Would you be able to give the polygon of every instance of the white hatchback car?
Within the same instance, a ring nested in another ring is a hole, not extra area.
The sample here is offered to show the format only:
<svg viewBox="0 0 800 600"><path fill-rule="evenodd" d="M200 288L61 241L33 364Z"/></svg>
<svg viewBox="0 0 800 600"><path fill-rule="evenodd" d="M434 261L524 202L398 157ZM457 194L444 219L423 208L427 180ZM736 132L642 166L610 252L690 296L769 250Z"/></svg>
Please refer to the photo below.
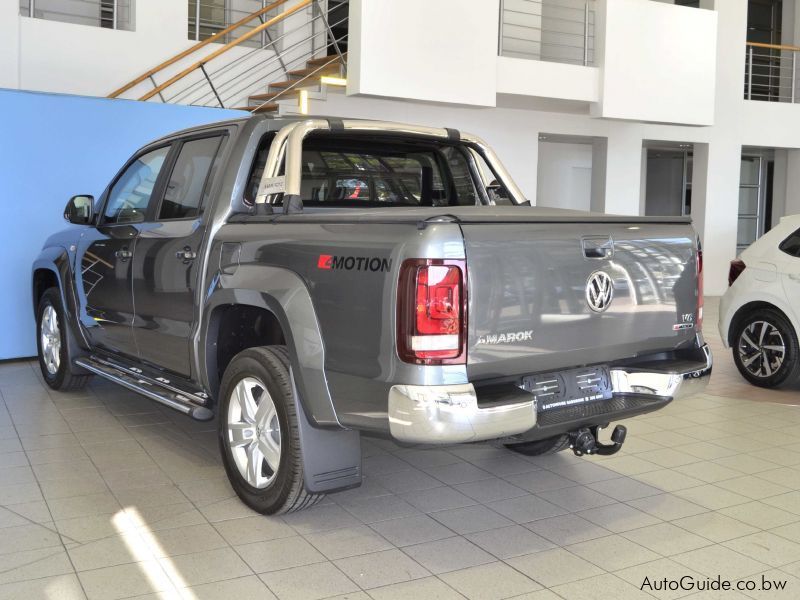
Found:
<svg viewBox="0 0 800 600"><path fill-rule="evenodd" d="M800 214L783 218L778 225L746 249L730 264L729 287L720 302L719 330L725 346L732 348L734 361L741 374L752 384L763 387L775 387L796 381L800 375L800 349L797 344L800 330Z"/></svg>

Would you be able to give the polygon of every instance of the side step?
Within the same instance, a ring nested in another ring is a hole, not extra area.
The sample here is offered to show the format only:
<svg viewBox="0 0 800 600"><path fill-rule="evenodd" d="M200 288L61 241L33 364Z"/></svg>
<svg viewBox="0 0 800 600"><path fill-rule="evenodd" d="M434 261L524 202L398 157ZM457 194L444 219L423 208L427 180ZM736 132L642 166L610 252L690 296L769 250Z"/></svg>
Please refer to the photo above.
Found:
<svg viewBox="0 0 800 600"><path fill-rule="evenodd" d="M96 356L76 358L75 364L91 372L151 399L200 421L206 421L212 419L215 414L205 406L207 400L193 394L169 387L142 374L112 363Z"/></svg>

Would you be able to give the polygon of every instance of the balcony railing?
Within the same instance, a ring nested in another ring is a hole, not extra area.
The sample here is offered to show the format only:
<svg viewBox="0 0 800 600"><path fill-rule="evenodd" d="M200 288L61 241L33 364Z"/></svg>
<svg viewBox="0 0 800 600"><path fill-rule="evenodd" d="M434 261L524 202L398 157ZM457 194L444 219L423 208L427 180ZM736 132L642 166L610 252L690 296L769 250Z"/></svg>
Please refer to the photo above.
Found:
<svg viewBox="0 0 800 600"><path fill-rule="evenodd" d="M500 0L500 13L499 54L503 56L586 65L594 65L595 11L595 0Z"/></svg>
<svg viewBox="0 0 800 600"><path fill-rule="evenodd" d="M134 0L20 0L20 12L21 16L113 29L134 30L133 15L133 6Z"/></svg>
<svg viewBox="0 0 800 600"><path fill-rule="evenodd" d="M799 46L780 45L748 42L746 51L744 93L745 99L778 102L794 102L798 101L797 88L797 55L800 50Z"/></svg>

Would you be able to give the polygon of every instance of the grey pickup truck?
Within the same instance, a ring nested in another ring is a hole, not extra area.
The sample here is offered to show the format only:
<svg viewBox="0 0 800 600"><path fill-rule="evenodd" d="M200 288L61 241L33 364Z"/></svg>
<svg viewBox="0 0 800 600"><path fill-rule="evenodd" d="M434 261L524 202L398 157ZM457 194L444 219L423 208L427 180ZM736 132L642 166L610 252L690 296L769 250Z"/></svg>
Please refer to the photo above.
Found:
<svg viewBox="0 0 800 600"><path fill-rule="evenodd" d="M609 442L601 442L597 433L611 422L659 409L679 397L702 389L711 371L711 356L702 336L702 255L689 219L625 217L531 207L490 148L478 137L452 129L330 118L283 120L253 117L184 130L147 145L126 163L99 198L75 196L66 204L65 217L73 226L50 237L32 267L32 290L41 372L50 388L75 390L96 374L201 421L217 418L222 460L234 489L248 506L267 515L311 506L326 493L358 486L361 480L360 434L387 436L403 444L457 444L489 440L530 456L570 449L577 454L612 454L624 443L625 427L616 426Z"/></svg>

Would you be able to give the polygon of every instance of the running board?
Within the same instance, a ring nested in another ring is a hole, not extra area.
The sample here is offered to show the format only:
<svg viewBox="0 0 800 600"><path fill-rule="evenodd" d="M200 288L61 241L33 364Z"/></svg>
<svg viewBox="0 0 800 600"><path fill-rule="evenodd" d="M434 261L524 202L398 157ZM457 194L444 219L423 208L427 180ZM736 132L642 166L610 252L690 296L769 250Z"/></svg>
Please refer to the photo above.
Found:
<svg viewBox="0 0 800 600"><path fill-rule="evenodd" d="M206 421L213 418L213 412L203 405L205 400L192 394L181 392L175 389L169 389L160 383L99 358L94 356L78 358L74 361L76 365L166 406L200 421Z"/></svg>

